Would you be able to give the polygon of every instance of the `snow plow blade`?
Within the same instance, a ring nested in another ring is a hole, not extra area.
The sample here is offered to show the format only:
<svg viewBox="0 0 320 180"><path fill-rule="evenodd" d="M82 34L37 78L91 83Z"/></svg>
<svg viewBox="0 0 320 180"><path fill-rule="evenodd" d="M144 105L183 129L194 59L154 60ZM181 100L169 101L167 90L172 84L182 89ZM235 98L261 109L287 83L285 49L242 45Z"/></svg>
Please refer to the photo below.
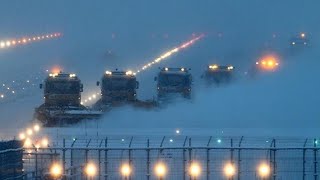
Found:
<svg viewBox="0 0 320 180"><path fill-rule="evenodd" d="M158 107L158 102L154 100L149 100L143 101L139 100L131 101L119 101L105 102L105 103L100 100L93 106L94 111L95 110L101 112L107 112L111 110L113 108L121 107L129 105L135 108L145 109L150 110L155 108Z"/></svg>
<svg viewBox="0 0 320 180"><path fill-rule="evenodd" d="M96 111L89 109L85 107L69 107L65 108L59 107L49 107L39 106L41 107L35 109L35 113L34 115L35 119L39 121L46 127L62 126L67 125L74 124L86 119L98 119L102 115L102 111Z"/></svg>

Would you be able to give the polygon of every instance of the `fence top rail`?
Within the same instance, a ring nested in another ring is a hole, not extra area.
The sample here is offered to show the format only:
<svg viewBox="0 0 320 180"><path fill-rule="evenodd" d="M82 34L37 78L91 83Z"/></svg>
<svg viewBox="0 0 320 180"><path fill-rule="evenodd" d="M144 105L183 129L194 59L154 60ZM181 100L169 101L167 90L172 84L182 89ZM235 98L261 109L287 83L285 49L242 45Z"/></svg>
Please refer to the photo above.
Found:
<svg viewBox="0 0 320 180"><path fill-rule="evenodd" d="M38 148L37 151L46 150L52 151L55 150L92 150L103 151L108 150L106 151L117 150L187 150L191 149L204 150L259 150L268 151L293 150L306 150L319 151L320 147L289 147L285 148L269 147L196 147L191 146L189 147L134 147L112 147L83 147L54 147L42 148ZM33 148L26 148L25 151L32 150L36 150Z"/></svg>
<svg viewBox="0 0 320 180"><path fill-rule="evenodd" d="M58 147L79 148L85 147L92 148L103 148L107 147L114 148L147 148L145 147L154 148L161 148L184 147L189 147L191 143L192 147L220 148L229 148L233 145L239 147L264 148L270 147L285 148L309 148L320 147L320 138L290 138L280 137L276 138L272 137L242 137L244 136L235 137L193 136L174 135L170 136L118 136L98 137L100 136L82 138L76 137L70 137L54 139L51 140L50 147L60 148Z"/></svg>

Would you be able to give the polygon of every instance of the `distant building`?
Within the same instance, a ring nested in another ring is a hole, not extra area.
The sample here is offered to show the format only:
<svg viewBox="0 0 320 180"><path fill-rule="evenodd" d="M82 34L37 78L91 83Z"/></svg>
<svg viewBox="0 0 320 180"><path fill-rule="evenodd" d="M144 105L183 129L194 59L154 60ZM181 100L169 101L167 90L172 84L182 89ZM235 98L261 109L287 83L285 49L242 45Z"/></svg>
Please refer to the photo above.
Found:
<svg viewBox="0 0 320 180"><path fill-rule="evenodd" d="M22 147L23 145L21 141L13 140L9 141L0 141L0 180L13 179L22 179L23 171L23 159L22 161L23 155L23 151Z"/></svg>

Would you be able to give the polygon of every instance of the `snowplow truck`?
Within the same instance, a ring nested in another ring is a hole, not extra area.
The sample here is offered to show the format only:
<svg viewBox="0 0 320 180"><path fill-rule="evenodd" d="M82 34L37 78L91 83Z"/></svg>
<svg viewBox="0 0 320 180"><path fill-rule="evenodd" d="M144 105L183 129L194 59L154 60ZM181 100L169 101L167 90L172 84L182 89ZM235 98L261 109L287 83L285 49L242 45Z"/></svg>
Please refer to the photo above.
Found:
<svg viewBox="0 0 320 180"><path fill-rule="evenodd" d="M298 34L294 36L290 39L290 43L291 47L305 47L309 46L309 39L305 33L302 33Z"/></svg>
<svg viewBox="0 0 320 180"><path fill-rule="evenodd" d="M115 70L117 71L106 71L101 80L101 82L97 81L97 86L101 86L101 98L94 104L93 108L100 111L107 111L114 107L125 105L129 104L135 107L149 109L153 108L158 104L153 100L142 101L137 99L137 93L136 91L139 87L139 83L136 79L135 73L131 71L121 71Z"/></svg>
<svg viewBox="0 0 320 180"><path fill-rule="evenodd" d="M191 97L191 93L192 77L190 73L189 72L190 69L182 68L169 68L165 67L160 70L157 77L155 77L155 81L157 81L157 91L158 99L160 99L171 94L180 94L185 98L189 98Z"/></svg>
<svg viewBox="0 0 320 180"><path fill-rule="evenodd" d="M83 90L83 86L79 78L74 74L70 74L61 72L57 74L51 74L45 79L44 84L40 84L40 89L44 89L44 103L39 107L35 109L35 119L40 121L46 126L56 126L66 124L70 124L75 123L83 119L88 119L97 118L100 116L100 112L95 112L90 110L81 104L81 93Z"/></svg>
<svg viewBox="0 0 320 180"><path fill-rule="evenodd" d="M203 76L201 77L204 78L206 80L207 84L211 84L213 83L218 85L221 83L227 83L231 81L233 77L234 66L220 66L215 64L213 65L208 65L208 66Z"/></svg>
<svg viewBox="0 0 320 180"><path fill-rule="evenodd" d="M97 85L98 86L102 85L101 86L101 96L100 103L105 104L113 103L118 102L132 102L136 101L136 89L140 88L139 87L139 84L133 72L131 71L106 71L101 80L101 84L98 80Z"/></svg>

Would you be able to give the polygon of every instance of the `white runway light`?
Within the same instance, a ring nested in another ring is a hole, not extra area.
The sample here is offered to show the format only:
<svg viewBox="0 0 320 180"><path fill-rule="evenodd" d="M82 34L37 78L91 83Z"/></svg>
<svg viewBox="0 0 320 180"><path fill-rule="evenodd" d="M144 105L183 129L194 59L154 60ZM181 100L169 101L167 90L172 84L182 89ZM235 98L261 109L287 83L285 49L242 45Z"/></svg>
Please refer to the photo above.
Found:
<svg viewBox="0 0 320 180"><path fill-rule="evenodd" d="M204 34L202 34L188 41L181 44L180 46L173 48L170 50L164 53L158 57L148 63L147 63L144 65L139 69L135 72L137 74L151 67L155 64L159 63L164 60L179 52L183 49L185 49L192 45L204 37Z"/></svg>

